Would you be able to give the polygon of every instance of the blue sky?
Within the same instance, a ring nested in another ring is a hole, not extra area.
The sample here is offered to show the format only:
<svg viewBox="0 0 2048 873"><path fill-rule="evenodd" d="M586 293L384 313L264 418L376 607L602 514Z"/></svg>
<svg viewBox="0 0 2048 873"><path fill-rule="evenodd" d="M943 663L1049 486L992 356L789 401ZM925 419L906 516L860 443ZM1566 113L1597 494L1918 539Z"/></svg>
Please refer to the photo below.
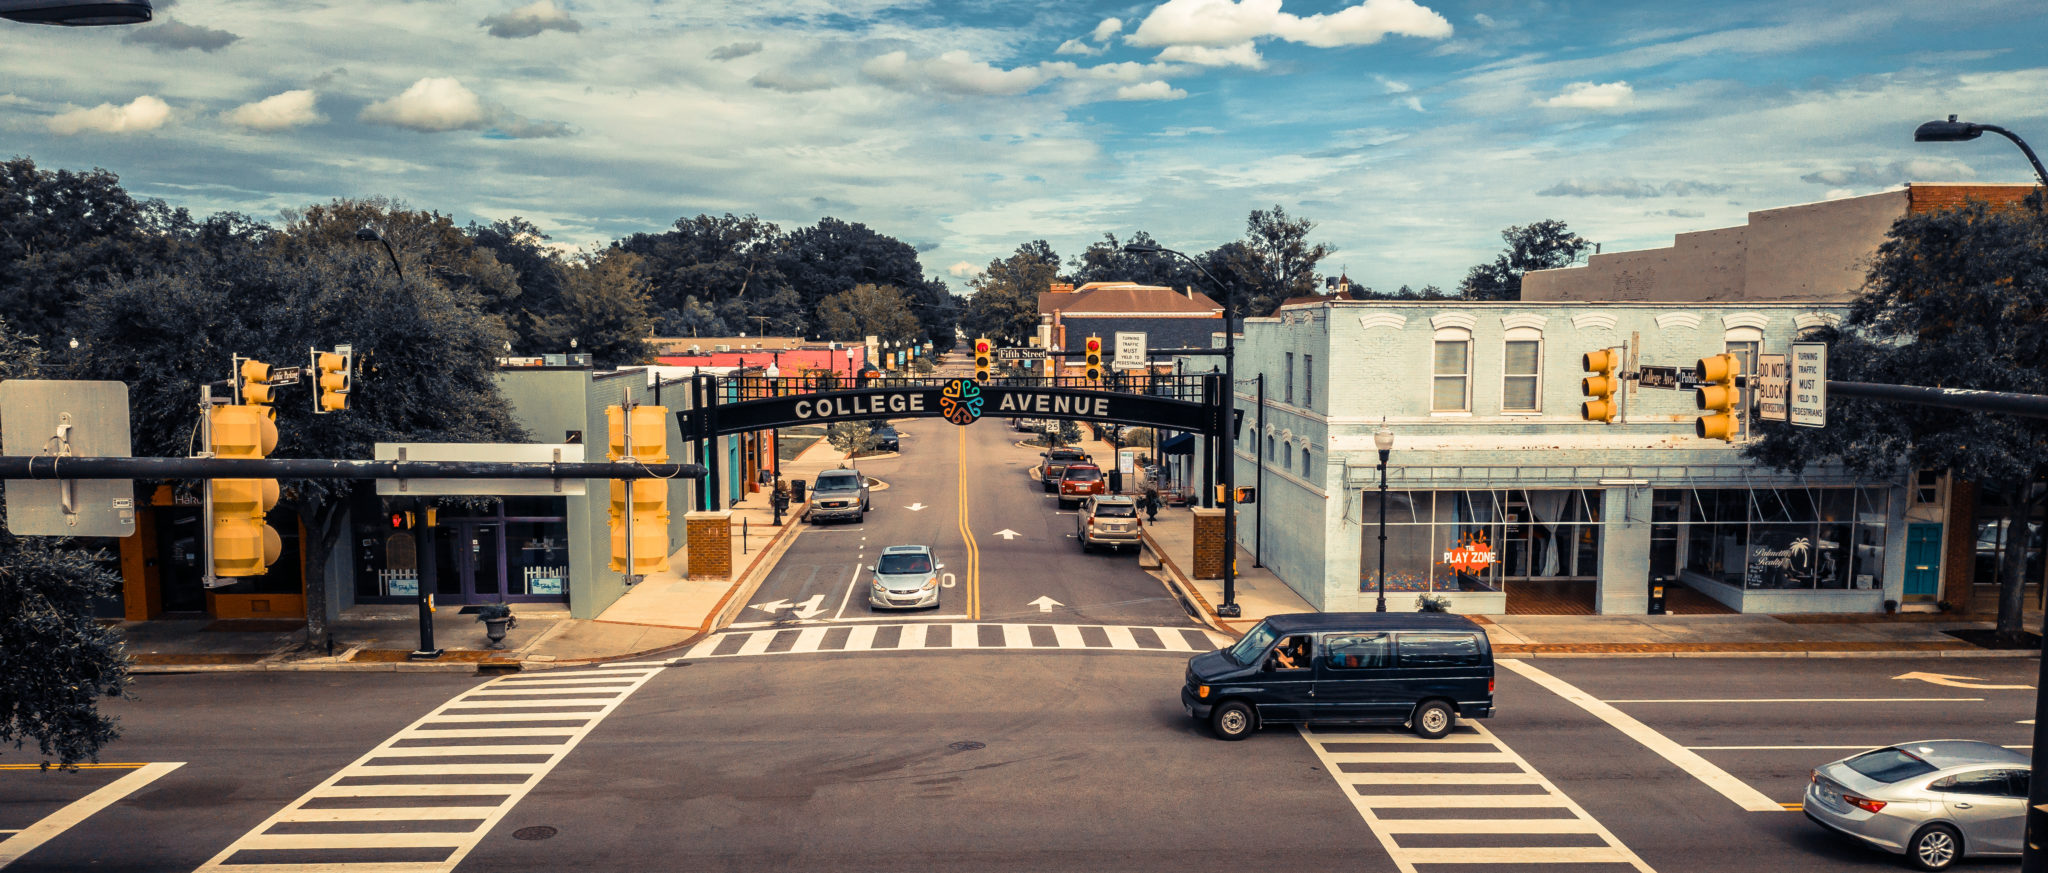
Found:
<svg viewBox="0 0 2048 873"><path fill-rule="evenodd" d="M205 212L232 208L271 221L283 210L337 197L390 196L467 221L527 216L565 246L586 246L704 212L754 213L791 227L833 215L916 244L929 271L961 289L978 268L1039 237L1069 257L1106 232L1148 231L1165 244L1196 252L1239 237L1248 211L1277 204L1318 224L1313 237L1337 249L1324 267L1378 287L1455 285L1469 267L1500 250L1500 228L1555 217L1612 251L1666 244L1674 233L1742 223L1748 211L1879 191L1910 181L2025 182L2030 174L2016 149L1996 137L1965 144L1913 144L1913 126L1950 113L2011 128L2048 148L2048 23L2039 0L1912 2L1418 2L1414 0L1173 0L1127 3L870 0L410 0L176 0L145 27L71 30L0 23L0 154L29 154L45 167L110 168L133 191Z"/></svg>

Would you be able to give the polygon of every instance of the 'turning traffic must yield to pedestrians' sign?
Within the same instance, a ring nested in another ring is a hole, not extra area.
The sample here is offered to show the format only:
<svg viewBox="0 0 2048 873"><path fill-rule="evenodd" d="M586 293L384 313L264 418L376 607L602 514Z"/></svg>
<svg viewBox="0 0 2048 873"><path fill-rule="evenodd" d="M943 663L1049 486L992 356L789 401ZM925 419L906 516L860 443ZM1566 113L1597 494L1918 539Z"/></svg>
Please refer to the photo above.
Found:
<svg viewBox="0 0 2048 873"><path fill-rule="evenodd" d="M1793 343L1790 378L1789 405L1790 423L1797 426L1826 427L1827 361L1827 346L1823 343Z"/></svg>

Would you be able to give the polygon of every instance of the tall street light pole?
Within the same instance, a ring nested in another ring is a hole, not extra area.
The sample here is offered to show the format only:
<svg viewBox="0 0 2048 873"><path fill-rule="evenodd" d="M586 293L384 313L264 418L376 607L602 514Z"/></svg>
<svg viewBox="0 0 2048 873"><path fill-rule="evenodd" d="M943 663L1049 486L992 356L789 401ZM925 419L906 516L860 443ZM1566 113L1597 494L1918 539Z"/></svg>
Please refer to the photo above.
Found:
<svg viewBox="0 0 2048 873"><path fill-rule="evenodd" d="M2036 717L2033 721L2031 775L2026 808L2021 860L2021 873L2048 873L2048 851L2044 851L2044 843L2048 843L2048 783L2048 760L2044 760L2044 752L2048 752L2048 658L2041 658L2036 687ZM2048 186L2048 172L2030 147L2017 135L1999 126L1958 121L1954 114L1945 121L1930 121L1919 126L1914 133L1915 142L1956 142L1974 140L1986 131L2002 135L2017 145L2029 161L2041 185ZM2043 637L2048 639L2048 616L2044 616Z"/></svg>
<svg viewBox="0 0 2048 873"><path fill-rule="evenodd" d="M1221 471L1224 489L1229 498L1224 503L1224 531L1223 602L1216 610L1220 617L1238 617L1243 613L1234 598L1236 540L1236 511L1234 430L1233 426L1236 409L1234 366L1236 299L1230 288L1211 275L1202 264L1183 252L1149 244L1129 243L1122 249L1128 254L1172 254L1188 262L1224 295L1225 321L1224 375L1221 400L1225 405L1222 425L1224 432L1217 436L1225 449L1221 452Z"/></svg>
<svg viewBox="0 0 2048 873"><path fill-rule="evenodd" d="M1378 592L1376 612L1386 612L1385 576L1386 536L1386 510L1388 493L1387 476L1387 467L1394 441L1394 432L1384 423L1373 435L1378 454L1379 490L1380 494L1378 520Z"/></svg>

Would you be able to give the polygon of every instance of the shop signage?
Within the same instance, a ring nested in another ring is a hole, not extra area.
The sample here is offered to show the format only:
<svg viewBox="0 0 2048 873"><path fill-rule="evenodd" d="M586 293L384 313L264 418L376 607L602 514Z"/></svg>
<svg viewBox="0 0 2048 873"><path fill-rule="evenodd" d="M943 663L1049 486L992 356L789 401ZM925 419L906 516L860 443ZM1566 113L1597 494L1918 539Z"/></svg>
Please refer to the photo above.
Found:
<svg viewBox="0 0 2048 873"><path fill-rule="evenodd" d="M1790 365L1789 414L1791 425L1810 427L1826 427L1827 347L1825 343L1792 343L1793 352Z"/></svg>
<svg viewBox="0 0 2048 873"><path fill-rule="evenodd" d="M1456 572L1478 575L1483 573L1498 560L1498 556L1491 548L1484 533L1474 535L1461 535L1460 542L1457 546L1444 552L1443 562Z"/></svg>
<svg viewBox="0 0 2048 873"><path fill-rule="evenodd" d="M1767 354L1758 356L1758 365L1756 396L1758 405L1758 416L1764 420L1782 422L1788 421L1787 397L1790 383L1788 359L1785 355Z"/></svg>

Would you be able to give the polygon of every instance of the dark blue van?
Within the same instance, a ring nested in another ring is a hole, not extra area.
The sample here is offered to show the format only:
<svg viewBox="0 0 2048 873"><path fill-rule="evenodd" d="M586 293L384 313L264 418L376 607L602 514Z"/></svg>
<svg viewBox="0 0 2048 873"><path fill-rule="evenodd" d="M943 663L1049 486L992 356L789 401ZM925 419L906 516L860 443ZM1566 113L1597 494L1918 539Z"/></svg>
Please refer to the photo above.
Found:
<svg viewBox="0 0 2048 873"><path fill-rule="evenodd" d="M1266 724L1395 724L1409 726L1420 736L1434 740L1448 734L1458 717L1483 718L1493 715L1494 663L1487 635L1481 627L1464 616L1444 613L1315 613L1272 616L1254 627L1236 644L1190 659L1181 697L1189 716L1208 720L1219 739L1240 740Z"/></svg>

